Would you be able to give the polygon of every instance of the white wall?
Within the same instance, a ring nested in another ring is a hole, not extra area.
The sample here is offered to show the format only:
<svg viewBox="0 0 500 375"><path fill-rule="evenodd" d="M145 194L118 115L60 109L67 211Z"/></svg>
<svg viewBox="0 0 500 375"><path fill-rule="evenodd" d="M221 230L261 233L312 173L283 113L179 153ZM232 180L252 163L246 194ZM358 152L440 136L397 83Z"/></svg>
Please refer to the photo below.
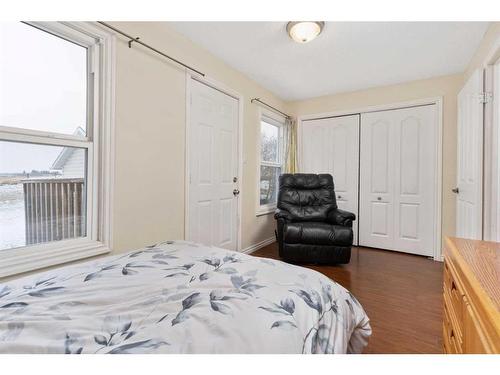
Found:
<svg viewBox="0 0 500 375"><path fill-rule="evenodd" d="M494 57L490 54L498 47L500 40L500 22L491 22L480 44L468 65L464 75L464 84L475 70L479 68L484 67L487 57ZM495 57L500 58L500 53Z"/></svg>
<svg viewBox="0 0 500 375"><path fill-rule="evenodd" d="M185 143L185 93L186 79L184 70L162 57L152 53L139 46L129 49L126 40L118 37L116 52L116 135L115 139L116 155L115 164L114 219L113 235L115 252L120 252L168 239L184 239ZM244 97L244 107L243 154L244 160L241 195L242 203L242 249L274 236L274 218L270 215L256 217L257 183L256 179L257 145L259 130L258 107L249 101L254 97L261 97L284 111L286 104L268 91L169 28L164 22L112 22L115 26L130 34L139 36L146 42L207 74L211 78L236 91Z"/></svg>

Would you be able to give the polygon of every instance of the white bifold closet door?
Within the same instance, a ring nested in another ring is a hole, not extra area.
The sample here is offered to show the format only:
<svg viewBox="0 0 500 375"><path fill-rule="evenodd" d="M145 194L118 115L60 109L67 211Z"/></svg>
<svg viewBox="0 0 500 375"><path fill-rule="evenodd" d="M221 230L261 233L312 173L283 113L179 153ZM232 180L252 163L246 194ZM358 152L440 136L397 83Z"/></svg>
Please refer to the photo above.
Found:
<svg viewBox="0 0 500 375"><path fill-rule="evenodd" d="M436 148L436 105L423 106L401 109L367 113L361 115L361 131L359 217L359 245L405 252L429 256L433 255L435 226Z"/></svg>
<svg viewBox="0 0 500 375"><path fill-rule="evenodd" d="M470 78L458 95L458 123L457 146L457 186L454 191L457 195L457 208L456 235L460 237L481 240L482 236L483 210L482 212L483 192L483 117L484 105L480 99L480 95L483 91L483 70L477 70Z"/></svg>
<svg viewBox="0 0 500 375"><path fill-rule="evenodd" d="M338 208L355 213L357 218L353 224L354 244L358 243L357 235L358 229L358 193L359 159L359 115L346 116L303 121L301 128L302 151L300 168L303 173L327 173L333 176Z"/></svg>

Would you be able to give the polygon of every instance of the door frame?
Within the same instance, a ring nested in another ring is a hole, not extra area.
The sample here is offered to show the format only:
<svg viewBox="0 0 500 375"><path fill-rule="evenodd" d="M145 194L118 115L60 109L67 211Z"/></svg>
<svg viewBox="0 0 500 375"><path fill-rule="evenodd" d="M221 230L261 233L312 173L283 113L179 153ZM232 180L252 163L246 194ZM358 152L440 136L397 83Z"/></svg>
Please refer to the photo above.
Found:
<svg viewBox="0 0 500 375"><path fill-rule="evenodd" d="M500 202L500 165L496 160L500 154L500 110L494 107L498 102L500 95L500 74L495 74L500 72L500 37L497 38L489 52L483 60L478 69L484 69L484 92L493 94L493 100L487 101L484 107L483 166L483 211L483 239L493 241L500 241L500 210L497 203Z"/></svg>
<svg viewBox="0 0 500 375"><path fill-rule="evenodd" d="M242 215L243 180L243 112L244 102L243 97L240 93L213 79L206 76L203 77L193 72L186 71L186 94L185 99L186 103L185 124L185 176L184 183L185 187L184 212L184 239L189 240L188 236L189 232L189 222L190 218L189 214L190 198L189 190L190 186L190 154L191 148L190 144L191 126L190 122L191 118L191 96L193 80L208 86L225 94L237 100L238 102L238 109L237 144L238 150L237 155L238 159L237 164L238 183L237 188L241 191L238 197L237 212L236 251L241 251L242 241L241 237Z"/></svg>
<svg viewBox="0 0 500 375"><path fill-rule="evenodd" d="M435 221L435 228L433 237L433 259L437 261L443 261L442 246L442 197L443 173L442 169L443 161L443 96L438 96L408 101L396 102L391 103L361 107L347 110L341 110L303 115L297 118L297 149L299 172L302 167L302 131L303 121L345 116L367 113L401 109L429 105L436 105L436 122L437 126L435 130L436 142L436 158L435 179L436 183L434 191L434 197L435 205L434 209ZM359 210L359 193L358 195L358 212ZM358 180L358 192L359 190L359 178Z"/></svg>

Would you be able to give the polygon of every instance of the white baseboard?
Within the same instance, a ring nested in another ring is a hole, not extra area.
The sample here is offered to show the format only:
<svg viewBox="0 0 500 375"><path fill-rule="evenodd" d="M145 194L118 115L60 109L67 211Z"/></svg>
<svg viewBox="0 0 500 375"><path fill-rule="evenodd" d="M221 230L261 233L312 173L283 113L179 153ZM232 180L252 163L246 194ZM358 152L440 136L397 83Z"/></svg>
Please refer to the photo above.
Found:
<svg viewBox="0 0 500 375"><path fill-rule="evenodd" d="M273 236L271 237L266 239L262 241L252 245L242 250L241 252L246 254L250 254L256 251L257 250L262 248L276 241L275 236Z"/></svg>

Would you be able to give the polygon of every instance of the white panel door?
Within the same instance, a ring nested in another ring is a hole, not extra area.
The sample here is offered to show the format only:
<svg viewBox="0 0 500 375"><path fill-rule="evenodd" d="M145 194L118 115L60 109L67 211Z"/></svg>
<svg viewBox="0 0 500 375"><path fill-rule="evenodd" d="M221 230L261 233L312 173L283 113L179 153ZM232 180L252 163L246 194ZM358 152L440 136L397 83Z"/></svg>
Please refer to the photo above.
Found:
<svg viewBox="0 0 500 375"><path fill-rule="evenodd" d="M232 179L237 178L238 164L238 101L232 97L195 80L191 80L191 94L189 140L189 162L190 166L189 195L188 239L207 245L236 250L238 229L237 223L238 213L238 195L234 195L233 191L239 185Z"/></svg>
<svg viewBox="0 0 500 375"><path fill-rule="evenodd" d="M359 115L347 116L303 121L301 139L302 148L301 159L301 172L306 173L327 173L332 175L334 181L337 203L340 209L355 213L358 218L358 184L359 160ZM353 222L354 244L358 244L358 219Z"/></svg>
<svg viewBox="0 0 500 375"><path fill-rule="evenodd" d="M434 249L435 219L435 206L436 136L436 114L435 105L361 114L361 156L360 165L359 242L360 246L366 246L432 256Z"/></svg>
<svg viewBox="0 0 500 375"><path fill-rule="evenodd" d="M484 106L480 99L480 95L483 91L483 70L477 70L470 78L458 95L458 123L457 146L457 187L454 191L457 195L457 209L456 236L473 239L482 239L482 188L483 142L483 110Z"/></svg>

